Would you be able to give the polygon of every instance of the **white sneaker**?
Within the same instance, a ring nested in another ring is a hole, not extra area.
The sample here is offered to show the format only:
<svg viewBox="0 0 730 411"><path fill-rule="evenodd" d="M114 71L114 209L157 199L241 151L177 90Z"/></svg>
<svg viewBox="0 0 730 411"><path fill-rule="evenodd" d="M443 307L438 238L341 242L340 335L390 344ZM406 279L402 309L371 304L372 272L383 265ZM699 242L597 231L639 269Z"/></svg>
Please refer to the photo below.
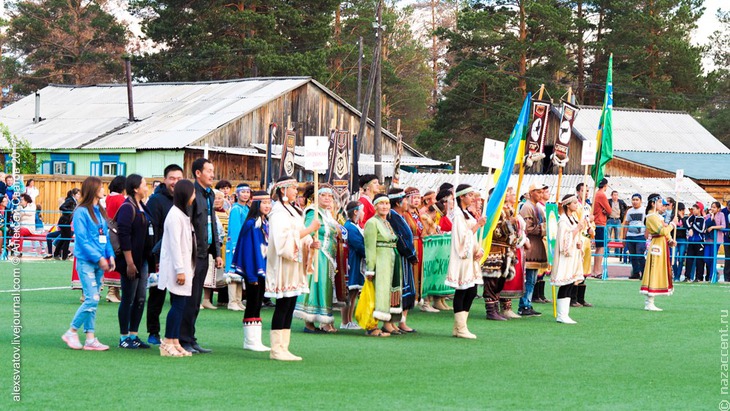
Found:
<svg viewBox="0 0 730 411"><path fill-rule="evenodd" d="M361 328L356 322L351 322L347 325L348 329L355 330L362 330L362 326Z"/></svg>

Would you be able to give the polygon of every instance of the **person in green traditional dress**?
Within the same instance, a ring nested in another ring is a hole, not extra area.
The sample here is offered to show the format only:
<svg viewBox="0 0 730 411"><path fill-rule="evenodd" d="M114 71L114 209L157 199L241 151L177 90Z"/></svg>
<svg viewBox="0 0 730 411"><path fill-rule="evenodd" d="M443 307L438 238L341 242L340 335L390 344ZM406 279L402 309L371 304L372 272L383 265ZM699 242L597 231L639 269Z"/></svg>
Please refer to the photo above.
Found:
<svg viewBox="0 0 730 411"><path fill-rule="evenodd" d="M387 219L390 211L390 200L386 194L377 194L373 201L376 213L366 224L364 231L366 258L367 267L365 272L366 278L374 279L375 295L375 305L373 315L374 319L385 322L391 321L394 315L398 315L402 313L400 306L400 289L393 286L396 251L397 237ZM368 335L377 336L387 336L391 334L378 329L376 324L374 328L365 330Z"/></svg>
<svg viewBox="0 0 730 411"><path fill-rule="evenodd" d="M294 316L305 321L305 327L304 332L315 333L322 331L328 333L338 332L333 325L334 319L332 306L333 298L333 288L336 265L336 254L337 238L342 235L339 226L332 216L332 208L334 204L334 193L332 187L324 184L318 191L319 209L315 210L314 202L305 209L305 225L309 225L315 218L315 212L321 225L317 233L317 238L321 244L317 254L316 272L309 277L309 284L310 294L299 295L296 306ZM320 328L315 328L315 323L320 323Z"/></svg>
<svg viewBox="0 0 730 411"><path fill-rule="evenodd" d="M654 304L654 297L658 295L671 295L673 291L673 280L669 248L676 244L672 239L671 234L677 224L677 216L667 225L660 213L664 212L666 203L659 194L651 194L648 198L645 223L647 235L652 239L647 249L646 263L642 280L640 293L646 295L645 310L652 311L663 311Z"/></svg>

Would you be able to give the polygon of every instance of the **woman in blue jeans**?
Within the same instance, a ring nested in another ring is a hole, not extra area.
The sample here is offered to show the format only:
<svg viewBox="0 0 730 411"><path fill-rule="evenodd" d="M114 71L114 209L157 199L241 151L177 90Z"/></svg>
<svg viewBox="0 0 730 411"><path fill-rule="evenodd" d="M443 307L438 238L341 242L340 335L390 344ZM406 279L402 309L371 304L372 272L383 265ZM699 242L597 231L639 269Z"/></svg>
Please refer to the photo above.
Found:
<svg viewBox="0 0 730 411"><path fill-rule="evenodd" d="M120 335L119 347L127 349L147 348L151 347L140 340L138 336L139 325L144 311L151 254L153 243L153 230L149 210L142 201L147 196L148 188L145 180L141 175L131 174L126 178L125 189L127 197L119 208L115 216L118 226L119 242L122 253L119 258L117 270L121 275L121 282L122 296L118 312Z"/></svg>
<svg viewBox="0 0 730 411"><path fill-rule="evenodd" d="M717 255L720 245L724 243L724 234L722 230L726 227L725 215L721 212L722 205L716 201L711 204L710 211L706 218L707 234L705 238L704 253L704 263L706 267L705 273L706 277L704 281L711 281L716 272L715 259ZM699 278L700 282L704 279Z"/></svg>
<svg viewBox="0 0 730 411"><path fill-rule="evenodd" d="M95 336L95 320L100 294L101 281L104 271L115 269L115 260L111 244L108 240L108 228L106 222L106 213L103 207L99 205L99 200L105 195L101 180L96 177L89 177L83 182L81 190L81 201L73 214L73 228L76 235L75 242L75 253L77 260L77 268L84 295L84 301L77 311L71 323L69 330L62 336L62 340L71 348L77 350L81 349L93 351L101 351L108 350L108 346L101 343ZM86 334L85 345L79 342L78 331L82 326Z"/></svg>

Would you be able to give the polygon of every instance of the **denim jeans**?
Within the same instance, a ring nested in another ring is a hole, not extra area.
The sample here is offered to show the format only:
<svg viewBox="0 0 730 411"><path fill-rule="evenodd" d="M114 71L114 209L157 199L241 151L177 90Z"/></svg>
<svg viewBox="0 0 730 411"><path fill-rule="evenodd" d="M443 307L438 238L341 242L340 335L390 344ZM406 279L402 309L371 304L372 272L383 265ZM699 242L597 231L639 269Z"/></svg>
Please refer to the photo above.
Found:
<svg viewBox="0 0 730 411"><path fill-rule="evenodd" d="M86 333L95 332L95 321L96 313L100 298L100 292L101 282L103 275L103 270L95 263L78 259L76 263L77 270L82 287L84 297L84 301L77 311L71 323L71 328L77 330L83 326Z"/></svg>
<svg viewBox="0 0 730 411"><path fill-rule="evenodd" d="M170 304L171 306L167 316L165 334L165 338L178 339L180 335L180 329L185 306L189 297L185 296L177 295L171 292L170 295Z"/></svg>
<svg viewBox="0 0 730 411"><path fill-rule="evenodd" d="M608 242L614 241L618 241L619 239L621 228L621 220L617 219L609 218L606 225ZM613 248L613 255L619 255L622 250L618 248ZM606 254L610 256L610 248Z"/></svg>
<svg viewBox="0 0 730 411"><path fill-rule="evenodd" d="M537 277L537 269L525 269L525 291L519 302L519 309L532 308L531 301L535 284Z"/></svg>
<svg viewBox="0 0 730 411"><path fill-rule="evenodd" d="M120 273L121 279L121 286L122 296L118 311L118 317L120 330L120 334L125 335L131 332L138 332L145 306L149 271L146 261L139 270L139 277L132 280L127 277L126 273Z"/></svg>
<svg viewBox="0 0 730 411"><path fill-rule="evenodd" d="M679 282L682 272L682 268L684 264L685 256L687 249L687 244L686 240L682 239L678 239L676 247L674 249L674 263L672 264L673 276L675 282Z"/></svg>
<svg viewBox="0 0 730 411"><path fill-rule="evenodd" d="M646 241L644 236L627 236L626 239L632 267L632 275L636 276L643 272L644 270L646 259L645 261Z"/></svg>
<svg viewBox="0 0 730 411"><path fill-rule="evenodd" d="M712 276L716 274L717 269L713 264L713 258L717 255L719 248L720 244L705 243L704 252L704 263L706 267L705 273L707 282L712 280Z"/></svg>
<svg viewBox="0 0 730 411"><path fill-rule="evenodd" d="M49 254L53 254L53 247L52 247L54 242L57 238L61 237L61 231L54 231L56 232L49 233L46 235L47 249L47 253Z"/></svg>

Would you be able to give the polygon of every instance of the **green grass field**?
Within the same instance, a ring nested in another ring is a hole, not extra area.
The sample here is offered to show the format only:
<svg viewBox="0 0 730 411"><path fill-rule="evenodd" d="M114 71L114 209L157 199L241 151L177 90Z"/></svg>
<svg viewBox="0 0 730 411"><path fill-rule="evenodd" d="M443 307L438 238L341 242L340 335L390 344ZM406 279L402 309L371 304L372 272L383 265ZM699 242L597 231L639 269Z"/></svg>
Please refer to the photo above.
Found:
<svg viewBox="0 0 730 411"><path fill-rule="evenodd" d="M104 409L154 408L159 409L442 409L530 409L677 410L717 409L722 397L720 332L722 311L730 309L729 286L678 284L673 297L656 299L665 312L645 312L637 281L589 281L587 297L596 307L570 310L577 326L555 324L551 306L536 304L544 316L503 322L485 321L482 300L475 300L468 327L479 337L476 341L451 338L452 314L412 312L408 324L418 330L418 334L378 338L366 337L357 331L341 331L336 335L311 335L301 333L302 323L294 319L291 350L305 359L299 363L270 362L268 354L242 351L241 313L203 310L197 323L200 344L213 349L215 353L187 358L161 358L157 349L125 351L115 347L118 340L117 304L101 302L97 318L97 334L101 341L114 346L107 352L70 351L60 339L79 304L79 292L68 289L22 292L22 408L33 409L99 408ZM3 291L1 298L0 329L0 407L6 409L12 402L11 294ZM70 262L28 262L21 264L23 289L66 286L70 283ZM12 288L12 265L6 262L0 264L0 291ZM262 311L266 331L273 310ZM141 333L146 337L143 318Z"/></svg>

